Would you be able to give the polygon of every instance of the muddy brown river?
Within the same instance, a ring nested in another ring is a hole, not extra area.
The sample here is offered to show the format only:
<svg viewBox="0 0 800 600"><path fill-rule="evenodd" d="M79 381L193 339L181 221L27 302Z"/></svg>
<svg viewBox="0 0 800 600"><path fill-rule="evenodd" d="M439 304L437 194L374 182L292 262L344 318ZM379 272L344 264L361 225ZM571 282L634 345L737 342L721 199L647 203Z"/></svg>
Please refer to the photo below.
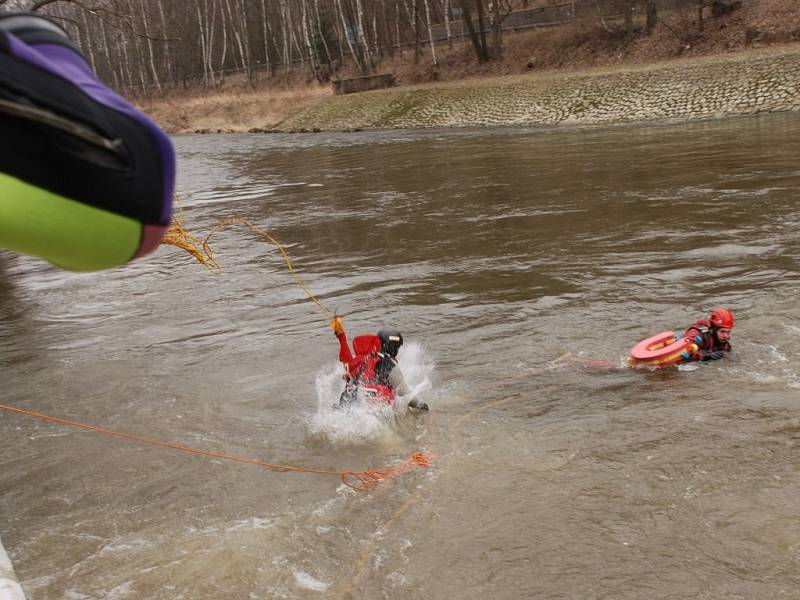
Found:
<svg viewBox="0 0 800 600"><path fill-rule="evenodd" d="M414 468L363 493L354 491L332 475L279 471L143 444L0 410L0 534L29 600L244 599L765 599L797 597L800 586L800 303L800 203L800 114L787 114L691 124L576 130L515 129L177 137L185 227L200 238L223 218L245 218L281 240L304 282L325 306L343 316L350 335L393 325L406 336L399 361L409 385L432 406L428 415L368 409L333 411L341 386L336 343L325 316L290 276L279 252L243 227L227 227L214 235L213 250L224 272L212 275L180 250L165 246L145 260L111 272L70 275L31 258L0 253L0 403L173 444L249 459L335 471L397 466L418 450L436 455L431 469ZM733 355L721 361L652 371L623 368L623 358L637 341L664 330L680 331L719 305L734 310Z"/></svg>

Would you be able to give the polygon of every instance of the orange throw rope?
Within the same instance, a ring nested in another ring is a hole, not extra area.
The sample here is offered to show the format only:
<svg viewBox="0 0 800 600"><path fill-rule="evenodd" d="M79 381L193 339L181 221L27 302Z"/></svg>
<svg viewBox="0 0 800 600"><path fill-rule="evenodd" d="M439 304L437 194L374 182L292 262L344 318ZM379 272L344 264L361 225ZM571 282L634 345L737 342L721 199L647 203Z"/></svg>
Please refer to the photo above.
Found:
<svg viewBox="0 0 800 600"><path fill-rule="evenodd" d="M171 225L161 244L179 247L191 254L199 262L213 272L220 273L222 268L216 260L209 243L211 238L218 230L231 225L240 225L248 228L265 241L275 246L282 255L288 271L298 285L315 304L319 307L329 320L336 317L311 291L296 271L284 246L276 239L267 232L245 219L239 218L229 218L222 221L213 227L202 241L185 231L182 222L182 210L175 214Z"/></svg>
<svg viewBox="0 0 800 600"><path fill-rule="evenodd" d="M387 480L408 470L413 467L429 468L433 462L433 454L422 452L416 452L401 465L374 470L358 471L338 471L264 462L256 459L243 458L216 452L203 450L129 434L48 415L25 409L0 404L0 409L11 412L40 419L46 421L155 446L232 462L244 463L278 471L287 471L339 476L344 484L357 491L367 491L380 482Z"/></svg>

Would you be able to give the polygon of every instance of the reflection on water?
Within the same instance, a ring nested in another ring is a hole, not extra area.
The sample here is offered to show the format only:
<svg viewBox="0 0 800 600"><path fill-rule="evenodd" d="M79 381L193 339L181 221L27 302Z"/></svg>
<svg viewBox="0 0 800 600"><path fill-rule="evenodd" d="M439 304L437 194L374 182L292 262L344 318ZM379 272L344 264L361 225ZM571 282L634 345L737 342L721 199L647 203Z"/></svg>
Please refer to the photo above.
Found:
<svg viewBox="0 0 800 600"><path fill-rule="evenodd" d="M289 277L279 254L244 228L229 227L215 236L214 251L225 272L213 276L172 247L118 271L66 275L29 258L0 255L0 364L3 370L2 402L171 442L272 462L350 471L398 463L419 449L437 453L435 469L410 473L362 497L333 478L274 472L187 456L5 414L0 421L0 534L32 598L393 598L648 597L771 598L796 588L798 567L797 468L798 260L800 119L794 114L675 126L569 130L370 132L351 134L188 136L177 139L186 227L200 235L224 218L245 217L284 243L302 277L325 305L343 315L350 334L394 325L408 341L400 364L434 409L428 416L331 411L338 391L337 345L324 316ZM736 311L735 356L719 363L651 373L553 362L566 353L616 366L633 343L664 329L680 330L719 304Z"/></svg>

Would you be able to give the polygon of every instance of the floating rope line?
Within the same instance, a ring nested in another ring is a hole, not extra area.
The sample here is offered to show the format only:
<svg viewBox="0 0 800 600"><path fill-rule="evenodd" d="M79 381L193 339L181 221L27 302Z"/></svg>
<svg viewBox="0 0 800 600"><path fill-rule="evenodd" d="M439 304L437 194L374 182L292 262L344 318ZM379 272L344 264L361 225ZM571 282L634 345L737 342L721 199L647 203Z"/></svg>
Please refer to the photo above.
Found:
<svg viewBox="0 0 800 600"><path fill-rule="evenodd" d="M367 491L379 483L393 478L414 467L429 468L433 463L433 454L418 451L400 465L386 467L377 470L369 469L362 471L341 471L272 463L179 445L69 420L25 409L0 404L0 409L14 413L40 419L49 422L81 429L145 444L227 461L254 465L277 471L339 476L343 484L357 491Z"/></svg>

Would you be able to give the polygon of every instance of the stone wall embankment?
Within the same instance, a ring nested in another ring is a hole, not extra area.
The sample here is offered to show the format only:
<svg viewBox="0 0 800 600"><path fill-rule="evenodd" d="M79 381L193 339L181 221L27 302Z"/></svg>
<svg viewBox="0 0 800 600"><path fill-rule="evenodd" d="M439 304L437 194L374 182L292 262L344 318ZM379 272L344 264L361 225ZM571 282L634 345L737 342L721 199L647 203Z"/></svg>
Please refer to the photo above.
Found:
<svg viewBox="0 0 800 600"><path fill-rule="evenodd" d="M534 75L426 86L399 88L328 98L289 117L277 129L281 131L480 126L513 125L601 125L649 121L671 121L716 118L728 116L800 110L800 48L770 54L736 55L625 68L601 69L564 74Z"/></svg>

